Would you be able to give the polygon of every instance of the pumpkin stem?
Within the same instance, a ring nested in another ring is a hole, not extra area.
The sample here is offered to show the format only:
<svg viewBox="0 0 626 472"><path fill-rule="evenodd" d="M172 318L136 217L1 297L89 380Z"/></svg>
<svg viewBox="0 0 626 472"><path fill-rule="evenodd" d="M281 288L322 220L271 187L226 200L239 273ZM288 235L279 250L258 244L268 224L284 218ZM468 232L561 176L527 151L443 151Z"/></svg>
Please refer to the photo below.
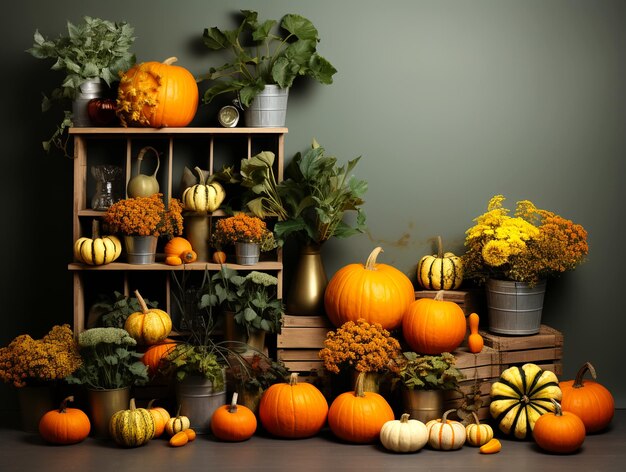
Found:
<svg viewBox="0 0 626 472"><path fill-rule="evenodd" d="M448 420L447 419L448 414L452 413L456 411L455 409L450 409L450 410L445 411L441 419L441 423L446 424Z"/></svg>
<svg viewBox="0 0 626 472"><path fill-rule="evenodd" d="M150 146L145 146L147 147L142 148L139 153L137 159L137 175L141 175L141 163L146 152L151 151L155 154L157 161L157 165L152 177L155 177L159 169L160 165L159 152L155 148Z"/></svg>
<svg viewBox="0 0 626 472"><path fill-rule="evenodd" d="M94 240L99 238L100 236L100 225L99 220L94 218L92 222L92 239Z"/></svg>
<svg viewBox="0 0 626 472"><path fill-rule="evenodd" d="M68 402L73 402L74 400L74 396L67 396L62 402L59 408L59 413L66 413L67 405Z"/></svg>
<svg viewBox="0 0 626 472"><path fill-rule="evenodd" d="M573 383L573 388L580 388L584 386L583 378L586 372L589 371L593 379L597 379L596 370L590 362L586 362L579 370L577 373L574 384Z"/></svg>
<svg viewBox="0 0 626 472"><path fill-rule="evenodd" d="M237 413L237 405L238 393L236 392L234 392L232 396L231 405L230 403L229 409L229 413Z"/></svg>
<svg viewBox="0 0 626 472"><path fill-rule="evenodd" d="M381 252L384 252L382 248L383 247L376 247L370 254L367 259L365 266L365 269L370 270L376 270L375 265L376 267L376 260L378 256Z"/></svg>
<svg viewBox="0 0 626 472"><path fill-rule="evenodd" d="M480 421L477 415L473 410L471 413L475 424L480 425Z"/></svg>
<svg viewBox="0 0 626 472"><path fill-rule="evenodd" d="M131 411L136 409L135 398L131 398L130 401L130 409Z"/></svg>
<svg viewBox="0 0 626 472"><path fill-rule="evenodd" d="M168 65L174 64L173 63L178 61L178 58L176 57L170 57L163 61L163 64Z"/></svg>
<svg viewBox="0 0 626 472"><path fill-rule="evenodd" d="M560 403L559 403L554 399L552 398L550 399L553 404L555 408L554 414L556 415L554 416L562 416L562 409Z"/></svg>
<svg viewBox="0 0 626 472"><path fill-rule="evenodd" d="M408 422L410 418L410 414L408 413L404 413L401 415L400 422L403 423L408 423Z"/></svg>
<svg viewBox="0 0 626 472"><path fill-rule="evenodd" d="M443 299L445 291L443 290L439 290L436 294L434 298L434 300L439 301L444 301Z"/></svg>
<svg viewBox="0 0 626 472"><path fill-rule="evenodd" d="M152 406L156 399L151 399L147 405L146 409L148 409L148 410L152 408Z"/></svg>
<svg viewBox="0 0 626 472"><path fill-rule="evenodd" d="M364 386L364 381L366 373L364 372L359 372L359 373L356 380L355 387L355 396L358 397L365 397Z"/></svg>
<svg viewBox="0 0 626 472"><path fill-rule="evenodd" d="M140 294L138 290L135 290L135 294L141 309L144 314L147 314L148 312L148 308L146 303L142 296Z"/></svg>
<svg viewBox="0 0 626 472"><path fill-rule="evenodd" d="M444 256L442 239L440 235L438 235L437 238L437 257L441 260Z"/></svg>
<svg viewBox="0 0 626 472"><path fill-rule="evenodd" d="M199 178L199 184L201 185L205 185L206 183L206 179L202 170L199 166L196 166L194 169L196 172Z"/></svg>
<svg viewBox="0 0 626 472"><path fill-rule="evenodd" d="M296 372L292 372L290 376L289 383L290 386L294 386L297 385L298 381L298 373Z"/></svg>

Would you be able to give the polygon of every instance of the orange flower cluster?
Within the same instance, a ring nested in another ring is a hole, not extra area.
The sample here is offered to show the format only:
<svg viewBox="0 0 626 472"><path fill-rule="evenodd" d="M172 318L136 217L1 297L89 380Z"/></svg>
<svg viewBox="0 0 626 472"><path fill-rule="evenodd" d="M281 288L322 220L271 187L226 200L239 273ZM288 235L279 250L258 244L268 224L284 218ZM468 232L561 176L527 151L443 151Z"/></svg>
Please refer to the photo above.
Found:
<svg viewBox="0 0 626 472"><path fill-rule="evenodd" d="M127 235L142 236L181 235L183 230L182 203L174 198L169 201L169 208L166 209L161 194L157 193L149 197L139 197L120 200L111 206L104 215L104 220L109 226L110 231L117 232Z"/></svg>
<svg viewBox="0 0 626 472"><path fill-rule="evenodd" d="M218 220L212 238L215 245L219 247L230 243L241 242L252 242L262 244L270 232L267 228L266 222L257 217L249 216L244 213L239 213L234 216Z"/></svg>
<svg viewBox="0 0 626 472"><path fill-rule="evenodd" d="M399 341L391 336L389 332L378 323L369 323L362 319L358 319L356 323L351 321L345 323L335 331L331 331L327 334L327 338L324 342L324 348L320 350L319 356L327 370L334 373L339 373L341 369L351 367L360 372L379 372L393 367L395 358L401 354Z"/></svg>
<svg viewBox="0 0 626 472"><path fill-rule="evenodd" d="M23 387L30 383L62 379L71 374L81 366L82 360L72 332L68 323L61 326L54 326L49 333L39 340L35 340L28 335L21 335L17 337L6 347L0 348L0 379L17 387Z"/></svg>

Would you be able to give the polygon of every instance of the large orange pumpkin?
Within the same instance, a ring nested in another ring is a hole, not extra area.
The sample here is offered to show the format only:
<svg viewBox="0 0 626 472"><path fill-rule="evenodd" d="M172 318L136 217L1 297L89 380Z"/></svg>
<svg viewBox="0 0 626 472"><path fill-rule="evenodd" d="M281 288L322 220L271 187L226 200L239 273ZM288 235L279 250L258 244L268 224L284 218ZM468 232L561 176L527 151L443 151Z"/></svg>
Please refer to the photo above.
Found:
<svg viewBox="0 0 626 472"><path fill-rule="evenodd" d="M291 373L289 383L281 383L272 385L264 392L259 405L259 418L264 428L273 435L286 438L303 438L313 436L319 432L326 422L328 411L328 404L322 393L313 385L309 383L297 383L298 373Z"/></svg>
<svg viewBox="0 0 626 472"><path fill-rule="evenodd" d="M140 294L136 289L135 294L142 311L132 313L125 321L124 329L141 345L153 345L162 341L170 334L172 327L172 322L170 317L165 311L155 308L148 308Z"/></svg>
<svg viewBox="0 0 626 472"><path fill-rule="evenodd" d="M121 76L118 92L116 112L123 126L142 126L159 128L164 127L183 127L188 125L195 116L198 105L198 88L194 76L184 67L172 65L178 58L172 57L162 62L145 62L132 67Z"/></svg>
<svg viewBox="0 0 626 472"><path fill-rule="evenodd" d="M325 293L324 303L327 316L335 326L339 327L348 321L357 321L360 317L371 323L378 323L385 329L394 329L400 326L404 314L411 303L416 298L414 288L409 278L403 273L392 266L375 262L383 248L377 247L370 254L365 264L350 264L338 270L328 283Z"/></svg>
<svg viewBox="0 0 626 472"><path fill-rule="evenodd" d="M231 403L220 407L213 413L210 423L211 429L216 438L225 441L243 441L249 439L255 433L257 426L257 421L253 412L245 406L236 404L238 395L236 391L232 397Z"/></svg>
<svg viewBox="0 0 626 472"><path fill-rule="evenodd" d="M563 411L558 402L552 400L555 406L555 411L546 413L537 418L532 433L535 441L539 447L549 452L566 454L575 452L582 446L586 435L585 426L581 419L573 413L567 411Z"/></svg>
<svg viewBox="0 0 626 472"><path fill-rule="evenodd" d="M388 421L394 420L394 412L384 397L377 393L364 391L363 383L366 373L360 372L357 378L354 392L345 392L336 397L332 403L328 413L328 423L331 430L338 438L349 442L363 444L375 442L379 437L383 425Z"/></svg>
<svg viewBox="0 0 626 472"><path fill-rule="evenodd" d="M575 414L583 421L587 433L592 433L600 431L607 427L614 415L614 399L611 393L602 385L594 380L582 380L585 374L588 370L594 379L596 379L596 373L595 369L591 363L587 362L579 370L574 380L563 381L559 383L562 393L561 405L564 410Z"/></svg>
<svg viewBox="0 0 626 472"><path fill-rule="evenodd" d="M51 443L68 445L77 443L83 441L89 434L91 426L88 416L80 409L67 407L67 403L74 400L74 396L69 396L63 400L58 410L53 410L49 411L42 416L39 423L39 431L43 439Z"/></svg>
<svg viewBox="0 0 626 472"><path fill-rule="evenodd" d="M402 321L403 336L408 345L416 352L434 355L444 352L452 352L463 342L467 328L464 312L456 303L443 300L444 291L438 291L434 299L422 298L411 303Z"/></svg>

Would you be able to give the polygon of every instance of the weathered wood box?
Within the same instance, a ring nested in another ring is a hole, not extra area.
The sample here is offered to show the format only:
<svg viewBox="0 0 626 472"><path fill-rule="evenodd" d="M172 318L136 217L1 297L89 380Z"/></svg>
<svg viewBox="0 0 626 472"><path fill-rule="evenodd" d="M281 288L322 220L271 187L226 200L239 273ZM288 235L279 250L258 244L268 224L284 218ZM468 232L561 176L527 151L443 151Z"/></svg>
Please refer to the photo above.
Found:
<svg viewBox="0 0 626 472"><path fill-rule="evenodd" d="M322 348L327 332L334 328L326 316L314 316L284 315L281 333L277 337L277 359L283 362L290 371L305 373L322 370L322 363L318 356L318 352Z"/></svg>

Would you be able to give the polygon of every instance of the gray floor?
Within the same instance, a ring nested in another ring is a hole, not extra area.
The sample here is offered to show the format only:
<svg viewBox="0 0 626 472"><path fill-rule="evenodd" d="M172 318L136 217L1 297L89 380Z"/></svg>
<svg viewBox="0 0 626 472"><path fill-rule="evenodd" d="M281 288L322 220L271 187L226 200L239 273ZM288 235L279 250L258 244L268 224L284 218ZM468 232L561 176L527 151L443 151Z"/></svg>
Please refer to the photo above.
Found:
<svg viewBox="0 0 626 472"><path fill-rule="evenodd" d="M252 471L304 470L309 471L379 471L383 470L456 471L545 471L626 471L626 410L618 410L609 430L602 434L587 437L582 449L575 455L561 456L543 453L530 442L503 441L503 451L494 455L480 455L477 449L466 446L457 451L437 451L426 449L416 453L404 455L389 453L377 445L351 445L337 442L327 430L315 438L296 440L281 440L258 435L243 443L223 443L215 441L211 436L198 436L196 441L180 448L170 448L164 439L155 439L145 446L134 449L123 449L108 441L89 438L80 444L69 446L51 446L46 444L35 434L28 434L11 427L0 427L0 472L25 471L67 472L74 471L137 471L156 470L205 471L209 470Z"/></svg>

